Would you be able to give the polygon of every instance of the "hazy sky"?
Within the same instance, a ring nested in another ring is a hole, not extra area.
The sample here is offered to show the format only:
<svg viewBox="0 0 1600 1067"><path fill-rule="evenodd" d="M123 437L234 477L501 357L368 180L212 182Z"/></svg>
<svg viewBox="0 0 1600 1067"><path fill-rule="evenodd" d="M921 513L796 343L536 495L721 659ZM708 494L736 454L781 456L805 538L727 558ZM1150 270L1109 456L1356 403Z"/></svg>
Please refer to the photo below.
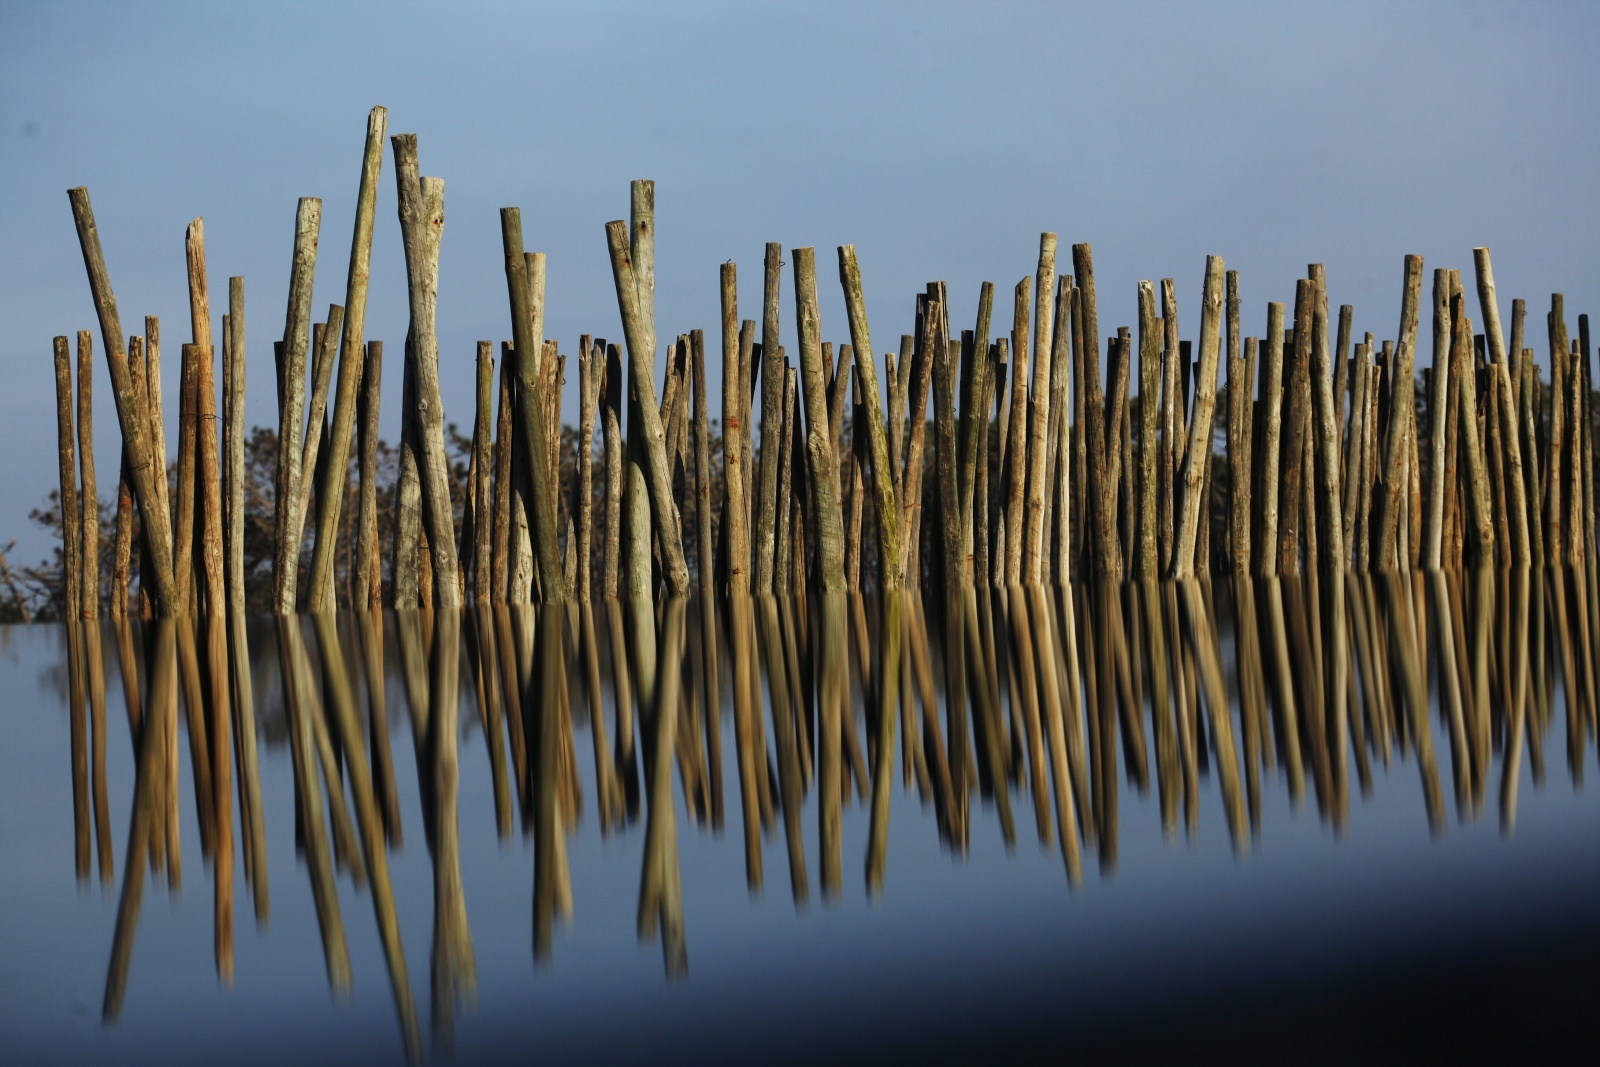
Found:
<svg viewBox="0 0 1600 1067"><path fill-rule="evenodd" d="M166 395L175 398L179 344L188 338L184 226L203 215L218 327L228 275L246 277L250 422L277 425L270 343L282 337L296 198L325 201L315 314L342 300L367 109L387 106L390 133L417 132L423 171L447 183L438 318L447 417L470 427L474 341L510 337L497 208L520 205L528 248L549 254L547 334L571 352L581 331L621 340L602 224L627 215L630 178L657 181L659 335L706 329L713 409L720 395L718 265L740 265L741 317L758 317L763 243L817 247L824 339L850 340L836 281L836 245L857 245L879 356L910 329L914 295L930 279L949 282L954 328L971 325L981 281L994 281L1007 322L1011 286L1034 270L1040 231L1094 246L1102 333L1135 323L1137 280L1175 277L1184 337L1194 337L1206 254L1240 270L1246 334L1262 332L1267 300L1290 300L1308 262L1326 263L1331 302L1354 304L1356 330L1395 336L1404 254L1470 271L1473 246L1491 246L1505 314L1514 295L1529 300L1529 340L1545 359L1542 317L1553 291L1565 292L1571 326L1600 296L1600 5L1576 3L636 4L0 3L0 399L0 546L15 536L14 564L40 559L49 542L25 517L56 482L52 336L95 331L98 471L103 495L114 493L119 442L100 339L65 190L88 185L126 331L152 313L163 319ZM367 336L388 342L384 429L395 436L408 302L387 146L374 245ZM793 352L792 278L785 272L783 331Z"/></svg>

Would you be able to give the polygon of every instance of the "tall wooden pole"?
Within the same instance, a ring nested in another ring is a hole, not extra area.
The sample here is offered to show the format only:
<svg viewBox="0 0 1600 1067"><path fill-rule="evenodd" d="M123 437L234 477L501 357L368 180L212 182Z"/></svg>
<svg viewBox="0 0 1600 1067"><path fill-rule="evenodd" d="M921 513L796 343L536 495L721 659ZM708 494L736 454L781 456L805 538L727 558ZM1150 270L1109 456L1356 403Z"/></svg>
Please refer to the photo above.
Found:
<svg viewBox="0 0 1600 1067"><path fill-rule="evenodd" d="M878 526L878 560L880 571L880 589L900 588L902 547L900 541L899 509L894 484L894 469L866 313L860 273L854 246L846 245L838 248L840 275L867 424L876 517ZM977 444L975 440L968 452L975 452ZM987 319L985 315L982 320L987 334ZM985 282L985 292L993 291ZM859 425L852 433L861 433Z"/></svg>
<svg viewBox="0 0 1600 1067"><path fill-rule="evenodd" d="M643 444L647 462L647 486L661 546L669 591L676 597L689 592L689 577L682 553L681 534L672 496L671 476L667 458L665 435L654 385L653 333L648 327L639 294L640 281L634 275L627 223L616 221L607 224L606 229L618 301L629 355L630 377L644 432Z"/></svg>
<svg viewBox="0 0 1600 1067"><path fill-rule="evenodd" d="M275 507L274 612L285 616L296 610L300 545L291 536L299 527L296 513L302 491L301 451L305 364L310 332L311 304L322 205L319 198L301 198L297 210L293 257L284 334L279 409L279 449Z"/></svg>
<svg viewBox="0 0 1600 1067"><path fill-rule="evenodd" d="M724 481L723 531L722 538L728 593L735 596L747 594L750 586L749 565L750 561L745 479L744 438L748 431L744 421L744 394L737 296L737 267L731 260L722 264L720 270L721 326L723 361L723 393L722 402Z"/></svg>
<svg viewBox="0 0 1600 1067"><path fill-rule="evenodd" d="M1386 567L1393 560L1399 515L1406 487L1401 476L1406 447L1406 435L1411 420L1404 415L1414 409L1414 354L1418 320L1423 259L1416 255L1406 255L1404 263L1404 283L1400 331L1391 383L1391 414L1382 467L1385 492L1381 516L1379 558Z"/></svg>
<svg viewBox="0 0 1600 1067"><path fill-rule="evenodd" d="M551 499L545 482L548 466L543 454L546 431L543 407L538 403L537 360L543 344L541 314L536 331L532 312L520 213L518 208L502 208L500 217L514 340L515 377L518 395L514 407L519 424L513 436L520 444L522 466L532 480L531 498L523 503L533 538L546 599L560 599L560 562L553 516L541 502Z"/></svg>
<svg viewBox="0 0 1600 1067"><path fill-rule="evenodd" d="M410 298L412 346L408 356L415 368L418 402L416 414L421 444L419 469L436 593L440 605L453 608L462 602L448 467L444 446L444 414L439 388L438 345L435 327L440 239L444 222L442 180L420 177L415 134L400 134L393 138L399 211Z"/></svg>
<svg viewBox="0 0 1600 1067"><path fill-rule="evenodd" d="M100 325L122 434L131 453L143 460L133 465L134 491L147 525L159 502L164 500L156 484L165 477L165 457L156 455L150 443L150 431L146 416L137 405L119 317L86 187L68 190L78 236ZM182 609L176 604L170 536L151 537L152 572L150 576L158 615L169 616ZM164 522L155 527L164 532Z"/></svg>
<svg viewBox="0 0 1600 1067"><path fill-rule="evenodd" d="M381 105L370 111L360 176L339 351L339 370L327 460L318 490L319 510L307 601L312 612L330 611L334 605L333 575L339 517L349 464L349 451L356 414L357 397L365 354L364 332L372 239L387 113Z"/></svg>
<svg viewBox="0 0 1600 1067"><path fill-rule="evenodd" d="M796 317L800 354L802 394L806 417L806 443L815 511L815 527L818 539L817 558L822 589L826 592L844 591L843 558L843 521L838 499L839 476L827 408L827 393L821 349L819 308L816 283L814 249L806 247L792 250L795 285Z"/></svg>
<svg viewBox="0 0 1600 1067"><path fill-rule="evenodd" d="M1200 365L1195 388L1194 412L1183 470L1183 490L1171 574L1180 579L1193 577L1195 572L1195 547L1200 522L1209 520L1209 508L1201 494L1205 471L1211 455L1216 386L1218 373L1225 265L1221 256L1208 256L1202 309Z"/></svg>

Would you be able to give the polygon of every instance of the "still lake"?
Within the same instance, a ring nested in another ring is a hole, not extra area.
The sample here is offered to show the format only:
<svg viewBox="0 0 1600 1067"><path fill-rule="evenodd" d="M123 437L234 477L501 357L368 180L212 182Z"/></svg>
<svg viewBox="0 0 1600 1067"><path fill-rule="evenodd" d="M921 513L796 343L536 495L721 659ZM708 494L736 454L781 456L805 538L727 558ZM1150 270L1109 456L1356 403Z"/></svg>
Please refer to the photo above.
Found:
<svg viewBox="0 0 1600 1067"><path fill-rule="evenodd" d="M1295 580L985 592L954 604L881 597L624 605L190 623L38 625L0 631L0 1063L223 1063L845 1061L1214 1056L1260 1061L1584 1059L1600 977L1600 806L1582 782L1595 763L1596 657L1585 575L1552 572L1350 577L1340 589Z"/></svg>

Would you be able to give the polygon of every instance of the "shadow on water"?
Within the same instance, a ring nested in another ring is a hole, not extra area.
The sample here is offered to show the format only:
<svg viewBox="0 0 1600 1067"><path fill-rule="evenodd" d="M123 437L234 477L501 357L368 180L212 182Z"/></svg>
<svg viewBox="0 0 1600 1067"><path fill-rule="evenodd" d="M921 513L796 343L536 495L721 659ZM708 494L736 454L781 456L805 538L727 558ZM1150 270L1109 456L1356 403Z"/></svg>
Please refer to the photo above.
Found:
<svg viewBox="0 0 1600 1067"><path fill-rule="evenodd" d="M1202 809L1214 803L1236 855L1261 842L1263 795L1279 788L1342 837L1356 803L1390 770L1420 778L1420 818L1436 837L1456 822L1476 822L1492 802L1503 835L1515 831L1524 759L1539 784L1552 731L1561 728L1571 780L1580 784L1600 702L1600 652L1572 620L1587 617L1582 572L1469 572L989 589L926 605L912 594L619 603L280 618L247 631L245 618L70 625L66 632L76 878L116 878L106 781L107 657L115 657L136 764L101 1017L110 1025L122 1017L147 877L181 886L179 735L184 733L202 861L212 876L215 966L224 984L234 976L234 853L259 928L270 920L268 835L292 833L312 898L329 988L344 997L353 979L340 879L369 899L405 1056L425 1057L388 857L404 842L404 818L419 819L433 873L430 1035L436 1056L453 1051L457 1009L476 1002L477 968L460 857L462 742L484 748L466 773L490 775L495 836L532 838L532 959L550 964L556 924L575 912L568 840L583 831L585 800L601 838L644 824L636 911L639 942L659 942L667 977L690 975L679 821L718 831L732 818L750 893L764 891L768 841L779 837L794 905L839 897L848 872L844 809L865 809L865 852L853 861L873 900L892 876L891 807L914 799L949 854L969 854L976 820L993 820L1008 853L1027 828L1058 853L1067 885L1080 886L1087 856L1107 875L1118 869L1120 790L1154 794L1161 830L1169 840L1200 833ZM399 676L422 810L403 814L385 686ZM289 750L294 812L264 810L258 743ZM576 735L587 729L594 766L586 798Z"/></svg>

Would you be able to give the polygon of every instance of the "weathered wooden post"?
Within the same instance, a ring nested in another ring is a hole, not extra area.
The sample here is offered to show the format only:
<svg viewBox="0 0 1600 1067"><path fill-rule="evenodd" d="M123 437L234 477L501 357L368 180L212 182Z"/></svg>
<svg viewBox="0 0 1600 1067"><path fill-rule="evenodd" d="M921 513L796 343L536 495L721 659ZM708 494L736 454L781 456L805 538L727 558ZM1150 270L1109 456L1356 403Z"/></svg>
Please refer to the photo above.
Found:
<svg viewBox="0 0 1600 1067"><path fill-rule="evenodd" d="M1225 265L1221 257L1208 255L1202 308L1200 365L1195 387L1194 412L1183 471L1183 491L1171 575L1180 579L1194 577L1196 541L1200 522L1209 520L1209 503L1202 495L1205 470L1212 451L1213 422L1219 358Z"/></svg>
<svg viewBox="0 0 1600 1067"><path fill-rule="evenodd" d="M150 426L143 411L137 405L119 318L86 187L68 190L92 295L99 319L122 435L132 454L144 460L133 465L134 489L147 529L153 528L148 517L155 513L158 501L165 501L157 484L165 479L165 456L155 454L150 442ZM152 573L150 577L158 615L169 616L181 610L176 602L172 566L171 543L163 520L153 526L158 535L151 538Z"/></svg>
<svg viewBox="0 0 1600 1067"><path fill-rule="evenodd" d="M437 598L442 606L455 607L461 603L458 558L456 549L448 463L444 449L444 416L438 381L438 345L435 331L439 246L444 220L442 179L420 178L415 134L400 134L391 139L394 151L400 218L410 296L412 342L408 356L415 368L418 403L415 413L421 442L420 477ZM542 576L548 590L552 577L546 572Z"/></svg>
<svg viewBox="0 0 1600 1067"><path fill-rule="evenodd" d="M357 399L365 353L364 334L372 239L387 113L381 105L370 110L358 190L357 206L347 280L339 353L339 370L325 474L318 486L318 518L306 606L315 613L333 609L335 600L333 576L339 518L349 463L349 451L356 415Z"/></svg>
<svg viewBox="0 0 1600 1067"><path fill-rule="evenodd" d="M292 535L299 527L296 513L301 496L301 449L306 357L310 331L310 312L322 207L320 198L301 198L297 210L294 246L282 354L279 397L279 449L275 507L274 612L281 615L294 614L297 601L299 545ZM181 529L173 531L176 539L183 536Z"/></svg>
<svg viewBox="0 0 1600 1067"><path fill-rule="evenodd" d="M841 283L844 293L858 377L866 416L878 532L878 554L880 589L898 589L901 584L900 510L896 495L889 437L884 421L882 402L866 313L861 278L854 247L847 245L838 248ZM975 454L978 443L974 440L968 451ZM852 433L861 433L861 427L856 426ZM986 335L987 320L984 316L984 331Z"/></svg>

